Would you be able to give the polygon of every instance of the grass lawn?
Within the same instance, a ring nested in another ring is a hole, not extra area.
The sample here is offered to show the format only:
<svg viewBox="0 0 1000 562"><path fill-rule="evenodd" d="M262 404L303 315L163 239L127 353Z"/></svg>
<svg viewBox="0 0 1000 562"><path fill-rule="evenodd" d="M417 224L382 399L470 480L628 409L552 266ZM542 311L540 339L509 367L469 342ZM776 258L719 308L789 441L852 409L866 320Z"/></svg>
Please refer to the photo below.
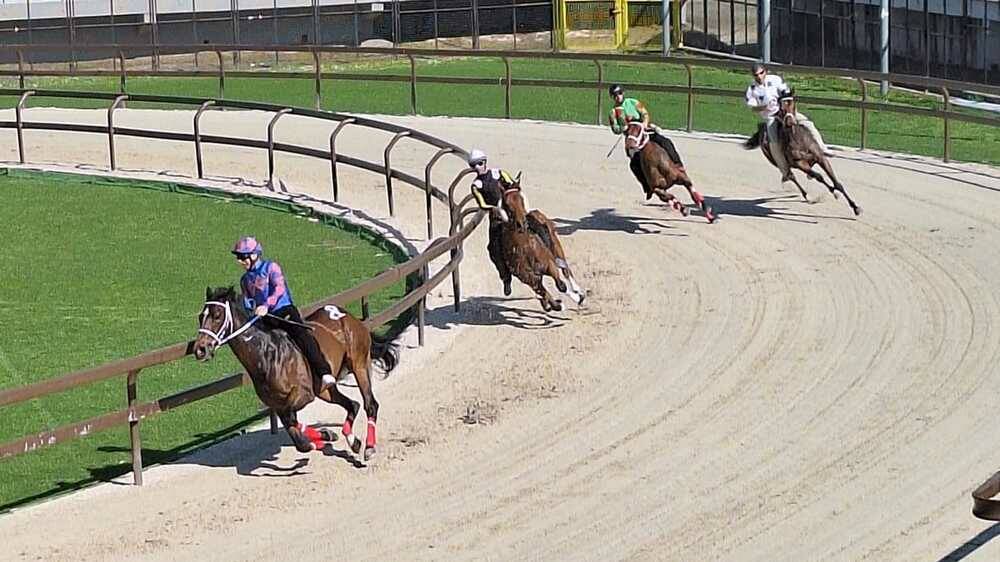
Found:
<svg viewBox="0 0 1000 562"><path fill-rule="evenodd" d="M502 85L419 84L420 76L485 77L498 79L504 75L504 64L497 58L478 57L436 60L417 58L417 112L424 115L504 117L504 93ZM605 93L582 89L517 86L512 89L512 117L583 123L597 122L597 97L602 97L602 119L609 105ZM940 157L943 150L943 123L938 119L876 110L869 112L868 147ZM323 80L321 101L322 109L358 113L411 114L409 84L404 82ZM315 103L312 79L257 79L226 77L225 98L307 107ZM746 110L740 97L696 96L692 126L698 131L749 134L754 130L756 116ZM951 154L953 159L1000 164L1000 127L953 121ZM814 120L829 143L859 147L861 119L859 110L803 104L802 109ZM596 66L586 61L511 59L512 77L575 80L597 80ZM637 82L686 85L688 76L683 66L657 63L605 63L604 81ZM198 97L218 96L218 82L213 78L135 78L128 79L127 92ZM631 91L650 107L657 125L680 130L686 126L687 97L683 94ZM857 81L789 74L784 77L801 95L860 100ZM118 78L41 78L29 79L25 86L34 88L117 91ZM694 85L743 92L750 79L744 72L694 67ZM408 61L378 59L327 65L324 70L381 75L409 75ZM895 89L882 99L875 84L867 86L870 101L926 108L943 108L943 102L937 97ZM107 107L104 101L35 99L30 103L71 107ZM10 107L17 101L10 97L0 100L3 106ZM993 115L966 109L955 110L980 115ZM311 70L307 67L286 66L281 69Z"/></svg>
<svg viewBox="0 0 1000 562"><path fill-rule="evenodd" d="M403 260L401 252L353 229L342 229L275 208L261 200L239 201L220 196L173 192L159 184L11 171L0 175L0 220L8 232L0 249L0 284L4 289L0 311L0 388L16 387L193 338L206 286L236 284L243 271L228 252L236 237L251 232L263 242L267 254L281 262L297 304L304 305L357 284ZM0 462L0 510L130 471L127 429L121 427ZM145 462L158 462L228 433L256 417L260 405L251 387L243 387L148 419L141 424ZM0 443L125 407L124 375L99 383L0 409ZM241 370L230 352L222 350L214 361L203 365L189 358L141 372L138 384L140 401L155 399ZM405 292L400 283L372 297L373 313L386 308Z"/></svg>

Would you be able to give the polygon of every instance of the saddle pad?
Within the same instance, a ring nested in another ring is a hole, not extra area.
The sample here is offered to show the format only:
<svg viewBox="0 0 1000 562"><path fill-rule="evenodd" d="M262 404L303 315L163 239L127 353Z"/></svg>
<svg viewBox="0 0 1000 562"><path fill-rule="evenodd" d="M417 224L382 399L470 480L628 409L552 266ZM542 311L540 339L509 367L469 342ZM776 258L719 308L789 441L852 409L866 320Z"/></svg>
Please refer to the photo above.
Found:
<svg viewBox="0 0 1000 562"><path fill-rule="evenodd" d="M346 316L346 313L340 310L337 306L333 305L328 305L323 308L329 315L330 319L334 320L338 320Z"/></svg>

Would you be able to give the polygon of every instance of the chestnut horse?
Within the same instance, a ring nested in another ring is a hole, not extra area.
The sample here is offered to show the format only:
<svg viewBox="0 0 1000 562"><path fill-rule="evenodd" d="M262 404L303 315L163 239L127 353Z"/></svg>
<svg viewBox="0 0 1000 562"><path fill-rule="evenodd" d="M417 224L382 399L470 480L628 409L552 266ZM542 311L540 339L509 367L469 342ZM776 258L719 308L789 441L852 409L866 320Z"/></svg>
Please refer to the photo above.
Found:
<svg viewBox="0 0 1000 562"><path fill-rule="evenodd" d="M302 353L282 329L262 330L255 325L256 319L245 310L232 286L206 290L206 299L199 317L199 330L193 346L195 358L203 362L211 359L219 345L227 344L246 370L261 401L275 412L281 420L298 451L305 452L322 447L325 436L313 428L299 424L296 413L316 398L342 406L348 412L341 430L355 454L360 453L361 441L353 436L352 427L359 410L357 402L342 394L335 385L321 392ZM376 423L379 406L373 394L370 372L373 359L388 373L398 364L398 346L373 337L365 325L352 315L331 305L315 311L305 319L314 331L315 338L339 381L349 372L353 373L364 402L367 424L364 458L367 462L374 456L376 448Z"/></svg>
<svg viewBox="0 0 1000 562"><path fill-rule="evenodd" d="M711 207L707 205L702 195L695 189L683 166L675 163L661 146L651 140L648 133L640 121L629 122L626 132L626 149L630 159L636 151L640 154L641 168L647 183L647 199L653 194L657 195L662 201L670 205L684 216L688 216L688 210L678 199L666 190L675 185L684 185L692 199L702 211L709 223L715 222L716 216Z"/></svg>
<svg viewBox="0 0 1000 562"><path fill-rule="evenodd" d="M803 198L808 201L807 193L792 173L790 168L795 168L805 173L809 178L822 183L836 199L842 193L855 215L860 215L863 211L851 198L837 178L827 157L809 131L798 123L795 97L789 92L782 92L779 111L776 117L778 121L778 135L782 142L784 156L790 167L789 176L798 189ZM748 149L759 147L769 162L777 168L768 140L765 123L760 123L756 133L743 144ZM832 185L818 172L814 168L817 164L832 181Z"/></svg>
<svg viewBox="0 0 1000 562"><path fill-rule="evenodd" d="M559 291L568 294L573 301L580 305L585 301L585 292L577 283L569 265L552 221L539 210L527 211L520 183L520 172L512 185L503 192L501 203L503 224L501 238L501 247L504 258L513 275L531 288L539 298L543 310L562 310L561 300L553 298L543 285L543 278L546 274L553 279Z"/></svg>

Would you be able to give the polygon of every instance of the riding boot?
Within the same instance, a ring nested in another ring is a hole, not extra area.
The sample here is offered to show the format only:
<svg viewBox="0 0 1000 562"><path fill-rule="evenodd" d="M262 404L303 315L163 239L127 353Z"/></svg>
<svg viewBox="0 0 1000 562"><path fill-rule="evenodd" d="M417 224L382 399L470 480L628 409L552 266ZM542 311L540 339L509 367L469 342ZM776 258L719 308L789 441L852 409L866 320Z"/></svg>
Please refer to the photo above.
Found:
<svg viewBox="0 0 1000 562"><path fill-rule="evenodd" d="M335 383L331 368L320 348L318 343L310 330L304 327L281 322L280 327L287 332L290 338L304 355L314 377L319 383L320 392ZM298 310L290 305L272 312L273 315L301 324L305 324Z"/></svg>
<svg viewBox="0 0 1000 562"><path fill-rule="evenodd" d="M504 258L501 244L502 230L502 224L498 221L492 221L489 227L488 234L489 240L487 248L489 256L497 271L503 284L503 291L505 296L510 296L512 291L511 286L512 277L506 262Z"/></svg>
<svg viewBox="0 0 1000 562"><path fill-rule="evenodd" d="M653 194L648 184L641 166L641 154L637 152L630 158L630 168L634 175L641 185L646 196L646 200L650 200Z"/></svg>
<svg viewBox="0 0 1000 562"><path fill-rule="evenodd" d="M683 167L683 163L672 141L667 137L656 132L652 132L651 135L653 141L665 150L672 161L679 166Z"/></svg>

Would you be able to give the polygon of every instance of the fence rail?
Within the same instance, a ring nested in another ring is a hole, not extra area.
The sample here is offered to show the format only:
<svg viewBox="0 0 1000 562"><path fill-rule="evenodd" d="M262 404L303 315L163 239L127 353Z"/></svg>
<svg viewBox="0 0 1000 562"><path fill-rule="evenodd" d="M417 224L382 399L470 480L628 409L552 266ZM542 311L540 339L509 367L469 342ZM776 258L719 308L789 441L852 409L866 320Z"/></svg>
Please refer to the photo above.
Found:
<svg viewBox="0 0 1000 562"><path fill-rule="evenodd" d="M324 80L377 81L407 82L410 86L410 112L418 114L417 83L493 85L504 90L504 116L512 118L512 88L517 87L546 87L596 90L596 123L603 121L604 89L610 84L603 79L605 63L679 64L687 70L687 84L673 85L638 82L626 83L625 87L647 91L687 94L686 131L693 131L695 96L743 97L743 90L695 86L695 72L700 68L748 70L750 63L736 60L716 60L690 57L552 52L359 48L319 46L276 47L272 45L212 45L169 45L173 51L190 53L213 52L220 64L213 70L166 70L150 69L126 69L125 61L128 48L118 45L92 46L109 54L118 68L85 70L74 67L64 70L32 69L25 55L40 51L66 49L65 45L23 45L10 47L18 54L18 68L0 70L0 76L16 77L23 89L26 77L67 76L119 76L119 92L125 94L129 77L214 77L218 79L219 105L252 109L264 109L268 104L223 101L226 77L307 79L313 81L315 113L304 109L293 109L296 114L313 116L332 115L341 120L347 116L320 112ZM860 113L860 149L868 147L868 111L879 111L939 118L944 124L940 156L946 161L950 160L951 122L966 122L1000 127L1000 119L953 111L950 103L952 92L971 92L1000 96L1000 87L940 78L904 74L790 65L775 65L776 69L785 72L854 79L858 84L858 99L846 99L811 96L799 96L803 101L815 105L858 109ZM254 52L271 49L292 53L309 53L314 67L307 71L225 70L223 53ZM519 78L512 76L511 59L561 60L584 61L595 65L595 79L591 81ZM504 73L495 77L419 76L416 71L417 57L434 59L472 57L500 59L504 64ZM409 74L386 75L323 71L322 55L350 55L363 54L405 57L409 64ZM939 91L944 101L945 109L931 109L871 101L867 94L867 82L880 82ZM64 92L64 97L91 97L90 93ZM129 95L134 100L155 101L156 96ZM10 96L18 90L2 90Z"/></svg>
<svg viewBox="0 0 1000 562"><path fill-rule="evenodd" d="M468 197L456 205L453 190L467 170L458 173L446 192L431 183L432 168L443 156L452 155L464 158L467 152L454 144L413 129L362 117L266 104L225 100L107 93L3 89L0 95L20 95L14 121L0 121L0 128L15 128L21 163L26 163L25 145L21 133L24 129L108 134L110 168L115 169L115 135L123 135L154 139L191 142L195 144L199 178L203 177L201 144L210 144L258 148L268 151L269 174L273 175L273 155L275 151L302 155L330 161L335 200L337 196L337 166L342 164L384 175L390 208L393 209L392 180L398 180L426 192L427 240L433 237L431 199L447 204L450 220L449 234L432 241L422 253L364 282L305 308L306 315L330 303L342 307L361 300L363 321L368 328L379 327L415 307L419 344L424 345L424 310L428 293L451 274L455 291L454 304L456 311L460 304L460 282L458 267L463 257L463 243L483 219L483 212L469 206ZM194 388L149 402L137 403L138 374L145 369L182 359L193 352L190 340L135 356L25 386L0 391L0 408L125 375L127 408L23 437L0 445L0 459L26 453L112 427L129 424L134 483L142 485L142 460L139 424L145 418L249 383L249 378L242 374L229 375ZM439 149L426 165L423 179L392 168L389 159L394 142L387 145L383 164L337 154L334 148L334 135L347 124L395 134L394 140L405 136ZM200 107L193 119L194 133L115 127L113 119L118 105L125 100L160 102ZM68 97L110 100L106 125L24 121L23 105L31 97ZM275 114L268 126L268 140L262 140L199 134L198 120L206 107L223 107L268 111ZM286 113L339 123L330 141L331 151L273 141L273 124ZM421 283L388 308L371 318L367 300L370 295L416 273ZM431 277L430 262L450 252L449 261ZM272 431L276 430L276 421L272 412Z"/></svg>

